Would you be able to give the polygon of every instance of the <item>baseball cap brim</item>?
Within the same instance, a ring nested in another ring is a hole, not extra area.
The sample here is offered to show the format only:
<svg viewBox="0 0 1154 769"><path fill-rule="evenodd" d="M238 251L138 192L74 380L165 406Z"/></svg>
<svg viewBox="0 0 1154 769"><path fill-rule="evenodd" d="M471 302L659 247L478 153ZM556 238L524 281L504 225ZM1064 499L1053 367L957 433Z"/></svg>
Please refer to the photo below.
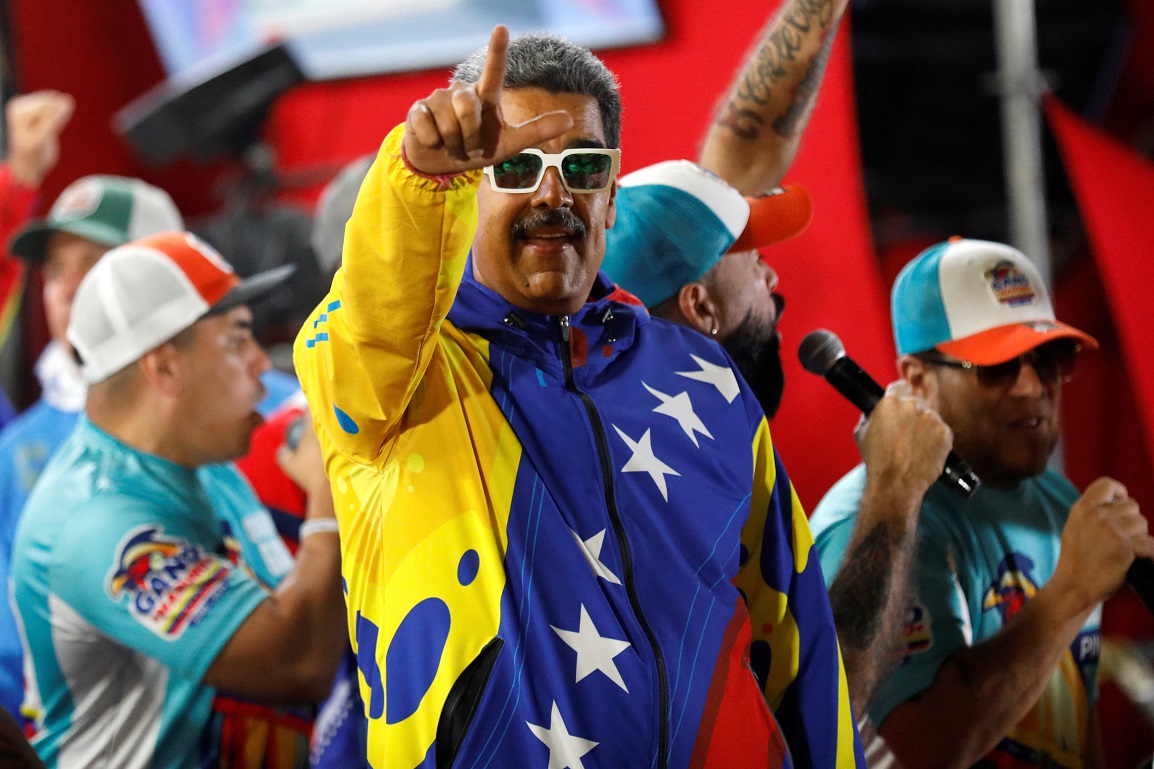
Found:
<svg viewBox="0 0 1154 769"><path fill-rule="evenodd" d="M937 350L953 357L979 365L994 365L1011 360L1047 342L1059 339L1074 339L1089 349L1097 349L1099 345L1093 337L1073 327L1058 321L1043 320L1009 324L990 329L959 339L937 345Z"/></svg>
<svg viewBox="0 0 1154 769"><path fill-rule="evenodd" d="M243 279L211 308L206 315L212 315L226 312L238 306L250 303L264 296L281 285L295 272L297 265L293 264L285 264Z"/></svg>
<svg viewBox="0 0 1154 769"><path fill-rule="evenodd" d="M765 248L800 234L808 225L812 217L812 201L807 189L800 185L786 185L761 196L745 197L750 207L749 218L743 231L728 251L737 252Z"/></svg>
<svg viewBox="0 0 1154 769"><path fill-rule="evenodd" d="M37 220L26 227L10 241L9 251L14 254L34 263L41 263L45 260L48 242L52 235L61 232L70 233L109 247L115 247L124 243L123 230L90 220L81 220L51 224L44 220Z"/></svg>

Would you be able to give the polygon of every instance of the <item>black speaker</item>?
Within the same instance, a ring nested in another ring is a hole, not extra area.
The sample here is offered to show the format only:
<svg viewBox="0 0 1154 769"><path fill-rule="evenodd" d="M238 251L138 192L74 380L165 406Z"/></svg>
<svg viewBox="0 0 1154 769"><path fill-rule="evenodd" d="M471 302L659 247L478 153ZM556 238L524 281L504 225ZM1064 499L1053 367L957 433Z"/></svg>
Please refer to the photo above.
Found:
<svg viewBox="0 0 1154 769"><path fill-rule="evenodd" d="M222 156L238 156L258 138L259 130L272 104L281 93L305 80L301 69L286 44L277 43L229 60L195 75L170 78L128 104L113 117L114 128L143 159L157 166L166 165L182 155L204 160Z"/></svg>

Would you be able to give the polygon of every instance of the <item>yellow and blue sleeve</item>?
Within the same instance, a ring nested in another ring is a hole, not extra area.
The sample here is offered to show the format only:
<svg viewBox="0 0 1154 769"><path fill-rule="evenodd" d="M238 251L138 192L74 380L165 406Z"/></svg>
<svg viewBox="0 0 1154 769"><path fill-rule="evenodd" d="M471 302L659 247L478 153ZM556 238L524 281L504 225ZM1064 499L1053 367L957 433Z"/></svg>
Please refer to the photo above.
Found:
<svg viewBox="0 0 1154 769"><path fill-rule="evenodd" d="M753 440L754 482L750 516L742 533L743 562L735 582L747 601L752 627L751 662L764 694L787 739L795 767L842 767L865 766L824 579L806 515L772 443L767 423L763 420Z"/></svg>

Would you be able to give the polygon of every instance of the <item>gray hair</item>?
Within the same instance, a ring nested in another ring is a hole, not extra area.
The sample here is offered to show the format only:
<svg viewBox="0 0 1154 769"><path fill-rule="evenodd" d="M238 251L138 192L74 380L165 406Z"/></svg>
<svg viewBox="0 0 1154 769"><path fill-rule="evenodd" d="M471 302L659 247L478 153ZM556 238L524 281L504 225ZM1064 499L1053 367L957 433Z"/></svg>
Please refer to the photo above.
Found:
<svg viewBox="0 0 1154 769"><path fill-rule="evenodd" d="M341 265L345 226L351 216L360 187L375 158L375 154L368 154L348 163L323 190L319 199L310 235L310 241L322 278L329 281Z"/></svg>
<svg viewBox="0 0 1154 769"><path fill-rule="evenodd" d="M620 147L621 117L622 108L617 80L600 59L586 49L558 36L549 34L525 34L512 37L509 42L504 87L511 90L538 88L554 94L573 94L595 98L598 104L607 146L613 148ZM472 54L459 64L452 76L453 82L476 83L480 78L488 48L486 45Z"/></svg>

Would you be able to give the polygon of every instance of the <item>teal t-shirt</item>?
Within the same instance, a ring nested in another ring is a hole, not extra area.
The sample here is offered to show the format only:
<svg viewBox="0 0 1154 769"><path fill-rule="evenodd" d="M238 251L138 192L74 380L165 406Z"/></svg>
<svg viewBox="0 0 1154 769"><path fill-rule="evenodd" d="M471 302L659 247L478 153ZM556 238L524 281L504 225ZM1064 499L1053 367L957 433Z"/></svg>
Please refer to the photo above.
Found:
<svg viewBox="0 0 1154 769"><path fill-rule="evenodd" d="M1010 490L982 486L969 501L936 483L925 496L920 514L917 546L912 575L914 599L906 612L901 663L879 686L867 709L872 722L880 727L894 708L930 687L945 660L962 647L978 644L993 637L1054 573L1060 550L1060 539L1070 508L1080 495L1070 482L1050 469ZM1013 757L1025 767L1053 760L1057 766L1081 767L1090 709L1097 697L1097 669L1100 646L1100 609L1094 612L1073 642L1037 706L994 750L990 759ZM813 512L811 525L826 581L831 585L841 566L857 518L865 482L865 467L859 465L832 487Z"/></svg>
<svg viewBox="0 0 1154 769"><path fill-rule="evenodd" d="M49 767L196 767L208 749L203 741L214 691L201 680L225 643L293 564L266 512L241 474L231 465L207 466L195 472L125 446L82 417L73 433L53 457L29 499L17 531L12 571L14 599L33 664L26 702L38 721L35 747Z"/></svg>

